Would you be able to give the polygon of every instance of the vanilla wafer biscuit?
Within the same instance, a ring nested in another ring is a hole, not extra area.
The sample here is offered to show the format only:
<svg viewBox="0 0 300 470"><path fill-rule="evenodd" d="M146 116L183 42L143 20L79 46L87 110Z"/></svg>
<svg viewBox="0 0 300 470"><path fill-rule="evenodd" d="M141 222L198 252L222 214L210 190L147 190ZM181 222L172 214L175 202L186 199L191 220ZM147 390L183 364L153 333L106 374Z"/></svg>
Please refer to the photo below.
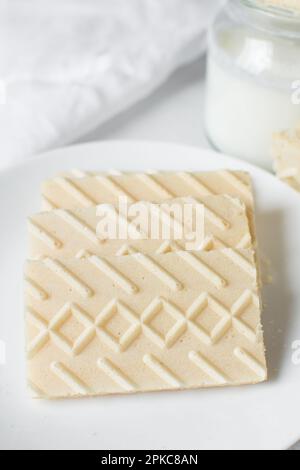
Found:
<svg viewBox="0 0 300 470"><path fill-rule="evenodd" d="M223 249L209 252L180 252L153 256L138 254L125 257L113 257L103 258L94 256L84 260L70 259L28 261L25 268L26 284L26 317L28 368L29 381L35 392L35 396L53 398L86 396L249 384L263 382L267 376L261 321L261 308L258 293L256 268L252 251Z"/></svg>
<svg viewBox="0 0 300 470"><path fill-rule="evenodd" d="M29 257L34 258L63 256L68 257L82 256L86 252L103 256L122 254L130 249L146 254L158 253L166 250L169 245L167 241L176 240L171 246L189 250L201 249L208 250L222 247L241 248L251 248L251 238L245 205L239 199L226 196L206 196L200 204L194 198L182 198L171 200L161 204L154 204L145 202L137 203L129 206L126 214L120 214L120 210L111 206L95 206L85 209L59 209L32 215L28 221L29 239ZM106 218L113 228L112 240L100 229L107 224ZM105 223L99 225L100 218L98 214L106 213ZM140 227L141 215L145 212L144 230Z"/></svg>
<svg viewBox="0 0 300 470"><path fill-rule="evenodd" d="M296 129L275 134L274 133L273 140L272 153L274 161L274 166L277 176L286 183L296 190L300 192L300 125Z"/></svg>
<svg viewBox="0 0 300 470"><path fill-rule="evenodd" d="M240 198L246 205L253 242L256 243L256 236L254 216L254 202L251 179L248 173L237 171L220 170L222 171L191 173L186 172L146 174L123 174L118 176L101 174L78 178L74 177L59 176L43 183L42 189L43 203L42 210L49 210L57 208L72 209L79 207L90 207L94 205L105 203L118 205L120 198L127 198L129 203L146 200L158 203L178 197L196 197L199 201L208 196L226 194Z"/></svg>
<svg viewBox="0 0 300 470"><path fill-rule="evenodd" d="M130 203L146 200L153 202L160 202L178 197L184 197L191 196L199 198L215 195L227 194L240 197L249 207L253 207L253 197L250 176L245 172L233 172L225 170L215 172L189 173L185 172L148 174L123 174L118 176L101 174L79 178L59 176L45 182L42 187L42 192L44 199L45 209L52 208L61 208L88 207L99 204L106 203L116 205L121 197L126 197Z"/></svg>

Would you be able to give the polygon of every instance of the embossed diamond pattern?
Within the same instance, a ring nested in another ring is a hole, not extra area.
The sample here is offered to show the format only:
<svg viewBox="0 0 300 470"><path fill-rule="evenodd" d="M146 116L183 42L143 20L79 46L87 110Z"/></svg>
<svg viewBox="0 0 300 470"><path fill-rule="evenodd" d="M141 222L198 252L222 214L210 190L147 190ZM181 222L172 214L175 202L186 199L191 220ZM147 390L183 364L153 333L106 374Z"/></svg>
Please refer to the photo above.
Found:
<svg viewBox="0 0 300 470"><path fill-rule="evenodd" d="M192 329L194 333L198 336L200 340L205 342L207 344L213 344L220 340L228 330L231 326L231 316L230 312L208 294L203 293L194 303L189 309L187 313L188 318ZM206 308L210 308L219 318L219 320L215 326L209 331L202 327L197 320L202 315Z"/></svg>
<svg viewBox="0 0 300 470"><path fill-rule="evenodd" d="M177 308L169 302L161 298L155 298L153 301L142 314L142 320L145 334L153 341L157 344L162 348L167 347L169 348L172 347L185 331L187 326L184 314ZM162 311L165 316L168 315L174 320L174 324L165 335L160 333L152 326L152 322L158 314L162 314Z"/></svg>

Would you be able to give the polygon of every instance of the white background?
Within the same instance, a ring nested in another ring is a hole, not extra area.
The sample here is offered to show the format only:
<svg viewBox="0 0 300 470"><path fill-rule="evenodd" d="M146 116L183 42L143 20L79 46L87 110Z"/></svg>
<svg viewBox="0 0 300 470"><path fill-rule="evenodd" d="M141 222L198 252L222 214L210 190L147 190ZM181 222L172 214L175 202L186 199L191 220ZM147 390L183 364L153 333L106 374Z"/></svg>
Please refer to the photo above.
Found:
<svg viewBox="0 0 300 470"><path fill-rule="evenodd" d="M204 147L209 147L204 130L203 114L205 81L205 58L188 67L183 68L174 74L172 78L162 87L147 99L119 116L79 141L84 142L107 139L135 139L173 142Z"/></svg>
<svg viewBox="0 0 300 470"><path fill-rule="evenodd" d="M83 142L113 139L135 139L155 141L166 141L204 147L210 147L205 135L203 110L204 106L205 82L205 60L202 59L192 65L184 68L174 74L169 81L149 98L90 134L79 142ZM300 451L300 443L293 448Z"/></svg>

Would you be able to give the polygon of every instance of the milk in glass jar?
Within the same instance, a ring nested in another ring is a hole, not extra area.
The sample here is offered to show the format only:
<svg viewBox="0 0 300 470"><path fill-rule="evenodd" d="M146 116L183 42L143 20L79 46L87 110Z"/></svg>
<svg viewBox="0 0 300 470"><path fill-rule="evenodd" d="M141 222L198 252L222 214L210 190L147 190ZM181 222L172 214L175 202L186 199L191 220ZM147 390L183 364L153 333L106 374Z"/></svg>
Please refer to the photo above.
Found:
<svg viewBox="0 0 300 470"><path fill-rule="evenodd" d="M270 150L273 133L295 127L300 121L300 9L288 8L296 0L263 0L259 1L249 0L229 0L218 16L209 34L209 45L205 117L207 136L216 148L227 154L241 158L263 167L271 169L272 165Z"/></svg>

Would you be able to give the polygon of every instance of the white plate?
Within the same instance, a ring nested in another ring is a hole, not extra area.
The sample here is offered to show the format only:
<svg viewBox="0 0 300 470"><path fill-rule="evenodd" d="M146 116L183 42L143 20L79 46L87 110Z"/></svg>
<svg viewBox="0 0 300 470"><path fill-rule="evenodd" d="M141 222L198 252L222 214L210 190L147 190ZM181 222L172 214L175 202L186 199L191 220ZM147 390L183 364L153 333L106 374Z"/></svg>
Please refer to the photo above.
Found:
<svg viewBox="0 0 300 470"><path fill-rule="evenodd" d="M14 449L202 449L286 449L300 438L300 366L292 363L292 343L300 338L300 196L263 171L242 162L222 156L211 151L160 144L138 143L104 143L66 148L50 153L0 174L0 245L1 249L0 276L1 296L0 339L6 343L6 365L0 366L0 447ZM244 388L153 394L56 402L34 401L28 398L25 385L25 373L22 302L22 267L26 252L26 216L38 209L40 204L39 187L42 180L60 171L74 167L103 170L111 169L130 170L162 169L211 170L224 168L249 170L254 179L257 195L259 239L262 253L272 261L274 280L265 290L266 308L263 321L265 330L270 376L270 381L266 384Z"/></svg>

